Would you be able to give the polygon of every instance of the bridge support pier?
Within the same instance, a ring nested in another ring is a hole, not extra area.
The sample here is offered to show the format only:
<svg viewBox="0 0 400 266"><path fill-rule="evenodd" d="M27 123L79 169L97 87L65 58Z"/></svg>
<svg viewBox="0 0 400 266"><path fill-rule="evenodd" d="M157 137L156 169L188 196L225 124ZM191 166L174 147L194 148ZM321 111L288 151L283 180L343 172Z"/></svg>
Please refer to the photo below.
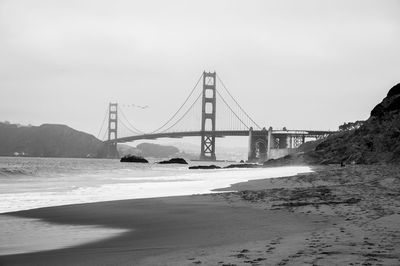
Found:
<svg viewBox="0 0 400 266"><path fill-rule="evenodd" d="M216 160L215 151L215 135L214 133L216 129L216 72L203 72L203 83L202 106L202 116L201 133L201 147L200 160L214 161Z"/></svg>
<svg viewBox="0 0 400 266"><path fill-rule="evenodd" d="M305 143L305 135L301 135L303 136L297 136L293 137L293 148L297 148L303 144Z"/></svg>
<svg viewBox="0 0 400 266"><path fill-rule="evenodd" d="M268 143L267 150L267 158L266 158L267 160L271 158L271 150L273 142L272 137L273 137L272 134L273 128L271 127L269 127L268 132L268 140L266 141L268 141L267 145Z"/></svg>
<svg viewBox="0 0 400 266"><path fill-rule="evenodd" d="M267 128L263 128L262 131L253 131L253 128L250 128L249 133L249 140L248 157L248 161L250 162L263 161L267 159L268 157L270 146L269 138L270 132L265 129Z"/></svg>
<svg viewBox="0 0 400 266"><path fill-rule="evenodd" d="M276 139L277 147L275 148L282 149L286 149L288 147L288 143L287 136L285 135L281 136L278 136Z"/></svg>
<svg viewBox="0 0 400 266"><path fill-rule="evenodd" d="M255 159L256 158L255 151L255 143L253 141L253 129L251 126L249 130L249 134L248 151L248 161L251 161Z"/></svg>

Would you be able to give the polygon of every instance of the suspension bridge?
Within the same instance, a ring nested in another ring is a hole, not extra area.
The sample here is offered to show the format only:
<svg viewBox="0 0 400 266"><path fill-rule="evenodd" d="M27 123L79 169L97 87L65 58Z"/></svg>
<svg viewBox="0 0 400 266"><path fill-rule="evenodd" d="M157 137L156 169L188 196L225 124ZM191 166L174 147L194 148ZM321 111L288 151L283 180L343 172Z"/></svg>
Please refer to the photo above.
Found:
<svg viewBox="0 0 400 266"><path fill-rule="evenodd" d="M162 138L200 137L200 160L207 160L212 161L216 160L216 138L221 138L229 136L239 136L248 137L249 142L248 149L248 161L256 161L282 157L291 153L308 139L316 139L325 137L334 132L323 130L289 130L285 128L277 130L260 126L242 107L215 72L203 72L186 98L178 109L158 128L150 132L144 132L136 127L127 117L118 103L110 103L98 136L99 137L103 134L103 140L108 148L108 157L117 157L118 155L116 147L117 143L123 143L141 140L152 140ZM217 89L217 81L219 85L221 89ZM217 109L217 99L219 104ZM202 86L199 85L202 80Z"/></svg>

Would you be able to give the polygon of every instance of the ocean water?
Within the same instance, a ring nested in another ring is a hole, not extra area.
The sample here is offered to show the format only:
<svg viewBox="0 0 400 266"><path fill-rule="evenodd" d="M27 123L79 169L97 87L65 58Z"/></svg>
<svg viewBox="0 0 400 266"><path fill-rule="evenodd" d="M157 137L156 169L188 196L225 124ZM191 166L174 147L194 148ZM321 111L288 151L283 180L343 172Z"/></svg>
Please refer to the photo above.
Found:
<svg viewBox="0 0 400 266"><path fill-rule="evenodd" d="M0 157L0 255L28 253L70 247L115 237L128 231L122 228L110 228L97 225L80 225L56 224L38 219L25 218L9 215L8 212L60 205L116 200L211 193L213 189L227 187L232 184L249 180L288 176L311 171L309 167L287 167L256 169L189 170L187 165L161 165L153 163L147 164L121 163L117 160L97 159L26 158ZM210 163L191 162L192 165L205 164ZM218 163L223 166L229 163Z"/></svg>
<svg viewBox="0 0 400 266"><path fill-rule="evenodd" d="M211 193L213 189L227 187L232 184L249 180L288 176L311 171L309 167L285 167L254 169L189 170L187 165L161 165L153 163L146 164L128 163L120 163L119 160L99 159L34 158L11 157L0 157L0 213L5 213L36 208L72 204L115 200L198 194ZM207 164L211 163L191 162L190 165ZM218 163L223 166L229 163Z"/></svg>

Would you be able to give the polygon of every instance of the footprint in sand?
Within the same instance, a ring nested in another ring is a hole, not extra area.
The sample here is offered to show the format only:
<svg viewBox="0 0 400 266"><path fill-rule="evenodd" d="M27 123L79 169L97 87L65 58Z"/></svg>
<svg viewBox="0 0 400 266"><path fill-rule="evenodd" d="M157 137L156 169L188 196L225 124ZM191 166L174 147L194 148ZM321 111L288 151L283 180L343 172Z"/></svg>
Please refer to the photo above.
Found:
<svg viewBox="0 0 400 266"><path fill-rule="evenodd" d="M277 265L281 266L286 265L289 261L289 259L284 259L280 261Z"/></svg>
<svg viewBox="0 0 400 266"><path fill-rule="evenodd" d="M304 253L304 251L299 251L294 254L289 257L296 258L301 257Z"/></svg>
<svg viewBox="0 0 400 266"><path fill-rule="evenodd" d="M232 255L237 258L249 259L250 258L246 255L242 253L238 253L240 254Z"/></svg>

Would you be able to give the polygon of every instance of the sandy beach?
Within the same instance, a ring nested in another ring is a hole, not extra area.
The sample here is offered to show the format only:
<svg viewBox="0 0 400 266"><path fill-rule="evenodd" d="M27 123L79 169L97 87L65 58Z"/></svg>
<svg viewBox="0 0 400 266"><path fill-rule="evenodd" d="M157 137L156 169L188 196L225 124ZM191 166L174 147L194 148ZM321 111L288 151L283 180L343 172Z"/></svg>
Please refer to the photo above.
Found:
<svg viewBox="0 0 400 266"><path fill-rule="evenodd" d="M390 166L327 166L314 168L316 172L289 177L259 180L236 184L225 190L237 190L238 192L138 200L126 200L45 208L18 212L10 214L20 217L39 218L52 223L84 225L98 225L113 228L129 229L129 231L119 236L88 244L50 251L4 256L0 257L0 265L273 265L400 265L400 167Z"/></svg>

